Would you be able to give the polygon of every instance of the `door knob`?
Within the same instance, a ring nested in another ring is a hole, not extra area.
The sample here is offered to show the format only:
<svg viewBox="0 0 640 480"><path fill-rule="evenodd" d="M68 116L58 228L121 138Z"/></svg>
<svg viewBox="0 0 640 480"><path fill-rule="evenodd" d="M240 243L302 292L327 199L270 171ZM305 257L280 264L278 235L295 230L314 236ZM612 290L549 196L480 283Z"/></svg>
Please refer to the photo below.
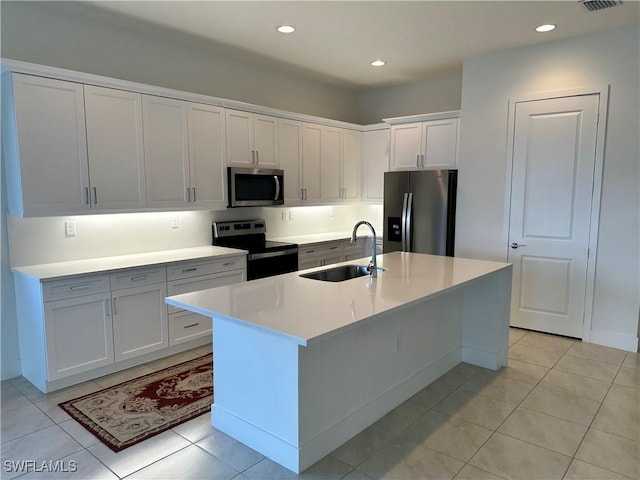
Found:
<svg viewBox="0 0 640 480"><path fill-rule="evenodd" d="M512 249L517 249L517 248L526 246L526 244L519 244L515 242L514 242L510 245Z"/></svg>

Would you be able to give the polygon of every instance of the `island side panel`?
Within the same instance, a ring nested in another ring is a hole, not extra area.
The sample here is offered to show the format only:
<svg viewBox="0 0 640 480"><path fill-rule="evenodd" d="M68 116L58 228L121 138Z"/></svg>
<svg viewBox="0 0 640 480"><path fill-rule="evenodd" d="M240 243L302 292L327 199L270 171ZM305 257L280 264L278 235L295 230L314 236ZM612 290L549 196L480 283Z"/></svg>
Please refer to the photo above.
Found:
<svg viewBox="0 0 640 480"><path fill-rule="evenodd" d="M250 326L239 321L221 316L213 316L214 336L213 350L214 366L214 403L212 407L212 425L250 447L294 471L298 471L298 344L289 338Z"/></svg>
<svg viewBox="0 0 640 480"><path fill-rule="evenodd" d="M464 285L463 362L495 370L507 365L512 275L512 267L511 265Z"/></svg>
<svg viewBox="0 0 640 480"><path fill-rule="evenodd" d="M409 307L370 320L338 334L300 348L300 469L305 469L357 434L461 362L463 293L460 288L417 303Z"/></svg>

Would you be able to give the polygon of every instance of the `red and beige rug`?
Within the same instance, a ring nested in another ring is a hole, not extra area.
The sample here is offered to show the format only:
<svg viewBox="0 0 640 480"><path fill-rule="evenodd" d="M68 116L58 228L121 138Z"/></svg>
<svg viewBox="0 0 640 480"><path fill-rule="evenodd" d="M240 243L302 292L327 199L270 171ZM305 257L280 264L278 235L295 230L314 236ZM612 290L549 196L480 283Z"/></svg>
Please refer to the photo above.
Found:
<svg viewBox="0 0 640 480"><path fill-rule="evenodd" d="M205 413L209 413L213 400L213 365L212 354L205 356L158 371L73 400L62 402L59 406L112 450L117 452Z"/></svg>

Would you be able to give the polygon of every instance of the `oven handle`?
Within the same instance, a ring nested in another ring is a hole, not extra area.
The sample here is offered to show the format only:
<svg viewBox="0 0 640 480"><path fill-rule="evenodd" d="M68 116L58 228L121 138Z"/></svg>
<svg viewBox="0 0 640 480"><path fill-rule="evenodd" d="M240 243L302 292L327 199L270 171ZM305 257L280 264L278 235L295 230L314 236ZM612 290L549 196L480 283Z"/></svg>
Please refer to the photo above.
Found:
<svg viewBox="0 0 640 480"><path fill-rule="evenodd" d="M267 252L254 254L248 254L248 261L262 259L282 256L294 254L297 254L298 250L297 248L293 248L285 250L271 252Z"/></svg>
<svg viewBox="0 0 640 480"><path fill-rule="evenodd" d="M280 190L281 190L279 178L277 175L274 175L273 177L275 182L276 192L275 190L275 195L273 200L278 200L280 196Z"/></svg>

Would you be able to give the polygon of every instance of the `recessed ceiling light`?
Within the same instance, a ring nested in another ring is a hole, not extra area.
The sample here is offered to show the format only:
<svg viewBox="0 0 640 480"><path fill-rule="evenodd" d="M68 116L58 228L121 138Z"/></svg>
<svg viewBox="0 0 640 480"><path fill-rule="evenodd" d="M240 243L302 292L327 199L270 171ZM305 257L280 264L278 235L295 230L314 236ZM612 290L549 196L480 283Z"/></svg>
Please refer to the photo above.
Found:
<svg viewBox="0 0 640 480"><path fill-rule="evenodd" d="M556 25L552 24L545 24L538 26L536 29L537 32L542 32L540 33L547 32L554 30L556 27Z"/></svg>
<svg viewBox="0 0 640 480"><path fill-rule="evenodd" d="M373 66L383 66L387 63L385 61L381 60L375 60L369 63Z"/></svg>
<svg viewBox="0 0 640 480"><path fill-rule="evenodd" d="M282 25L277 27L277 31L281 33L286 33L284 34L292 33L295 31L295 27L290 25Z"/></svg>

